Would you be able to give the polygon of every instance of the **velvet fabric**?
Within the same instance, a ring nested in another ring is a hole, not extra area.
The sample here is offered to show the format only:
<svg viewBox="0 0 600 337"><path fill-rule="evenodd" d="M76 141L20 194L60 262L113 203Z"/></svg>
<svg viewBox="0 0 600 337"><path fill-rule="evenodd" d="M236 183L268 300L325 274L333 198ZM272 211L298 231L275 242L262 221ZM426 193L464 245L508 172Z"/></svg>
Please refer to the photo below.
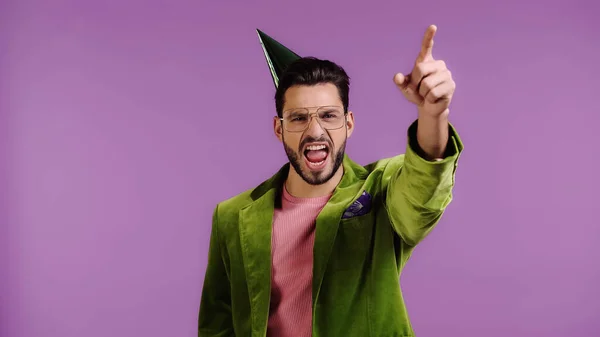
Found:
<svg viewBox="0 0 600 337"><path fill-rule="evenodd" d="M449 125L450 135L446 157L440 161L428 161L421 157L415 141L417 121L409 127L406 153L380 160L365 166L358 165L346 155L343 162L344 175L327 204L316 219L312 292L313 306L313 337L347 337L351 336L404 337L415 336L401 292L399 277L413 250L439 222L452 197L456 169L463 145L454 127ZM283 183L291 166L287 163L272 177L256 187L218 204L214 210L207 267L200 306L198 335L203 337L244 336L266 336L271 287L271 232L274 207L279 207Z"/></svg>

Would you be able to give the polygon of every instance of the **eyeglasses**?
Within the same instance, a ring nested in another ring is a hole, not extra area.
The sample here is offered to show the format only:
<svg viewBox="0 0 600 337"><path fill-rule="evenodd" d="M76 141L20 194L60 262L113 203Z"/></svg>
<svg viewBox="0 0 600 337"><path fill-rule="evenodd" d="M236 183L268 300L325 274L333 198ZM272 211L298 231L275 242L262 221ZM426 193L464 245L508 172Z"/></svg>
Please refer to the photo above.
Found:
<svg viewBox="0 0 600 337"><path fill-rule="evenodd" d="M321 127L328 130L334 130L343 127L346 119L346 113L342 107L336 106L321 106L314 113L310 113L309 108L298 108L287 110L283 112L283 118L280 118L285 129L289 132L301 132L307 129L310 123L312 114L316 118Z"/></svg>

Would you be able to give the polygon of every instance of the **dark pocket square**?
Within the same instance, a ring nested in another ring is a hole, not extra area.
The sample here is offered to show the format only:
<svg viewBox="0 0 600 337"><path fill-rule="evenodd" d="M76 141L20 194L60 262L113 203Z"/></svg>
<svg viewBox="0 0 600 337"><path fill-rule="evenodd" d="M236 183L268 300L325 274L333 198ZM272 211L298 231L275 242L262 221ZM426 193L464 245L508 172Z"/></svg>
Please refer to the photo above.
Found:
<svg viewBox="0 0 600 337"><path fill-rule="evenodd" d="M342 219L354 217L366 214L371 210L372 203L372 199L370 194L365 191L364 190L360 197L351 204L344 212Z"/></svg>

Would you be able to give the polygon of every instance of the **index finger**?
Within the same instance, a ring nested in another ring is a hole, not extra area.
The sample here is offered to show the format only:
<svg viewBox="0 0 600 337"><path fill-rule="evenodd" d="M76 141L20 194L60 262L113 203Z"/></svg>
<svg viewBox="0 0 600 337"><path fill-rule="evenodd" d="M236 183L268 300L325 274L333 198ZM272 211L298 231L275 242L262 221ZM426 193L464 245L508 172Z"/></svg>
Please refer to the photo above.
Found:
<svg viewBox="0 0 600 337"><path fill-rule="evenodd" d="M432 58L433 39L438 28L434 25L430 25L427 29L424 36L422 43L421 50L417 59L417 62L421 62Z"/></svg>

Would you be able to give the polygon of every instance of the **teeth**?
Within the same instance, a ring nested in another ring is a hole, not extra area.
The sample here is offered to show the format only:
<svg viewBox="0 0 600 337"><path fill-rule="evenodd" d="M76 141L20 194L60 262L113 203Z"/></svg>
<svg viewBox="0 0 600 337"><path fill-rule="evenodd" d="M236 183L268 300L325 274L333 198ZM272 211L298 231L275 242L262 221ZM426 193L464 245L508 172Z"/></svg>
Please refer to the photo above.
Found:
<svg viewBox="0 0 600 337"><path fill-rule="evenodd" d="M322 161L314 163L310 162L309 163L310 165L315 166L321 165L325 160Z"/></svg>
<svg viewBox="0 0 600 337"><path fill-rule="evenodd" d="M327 147L324 145L312 145L307 147L307 150L319 150L324 149Z"/></svg>

